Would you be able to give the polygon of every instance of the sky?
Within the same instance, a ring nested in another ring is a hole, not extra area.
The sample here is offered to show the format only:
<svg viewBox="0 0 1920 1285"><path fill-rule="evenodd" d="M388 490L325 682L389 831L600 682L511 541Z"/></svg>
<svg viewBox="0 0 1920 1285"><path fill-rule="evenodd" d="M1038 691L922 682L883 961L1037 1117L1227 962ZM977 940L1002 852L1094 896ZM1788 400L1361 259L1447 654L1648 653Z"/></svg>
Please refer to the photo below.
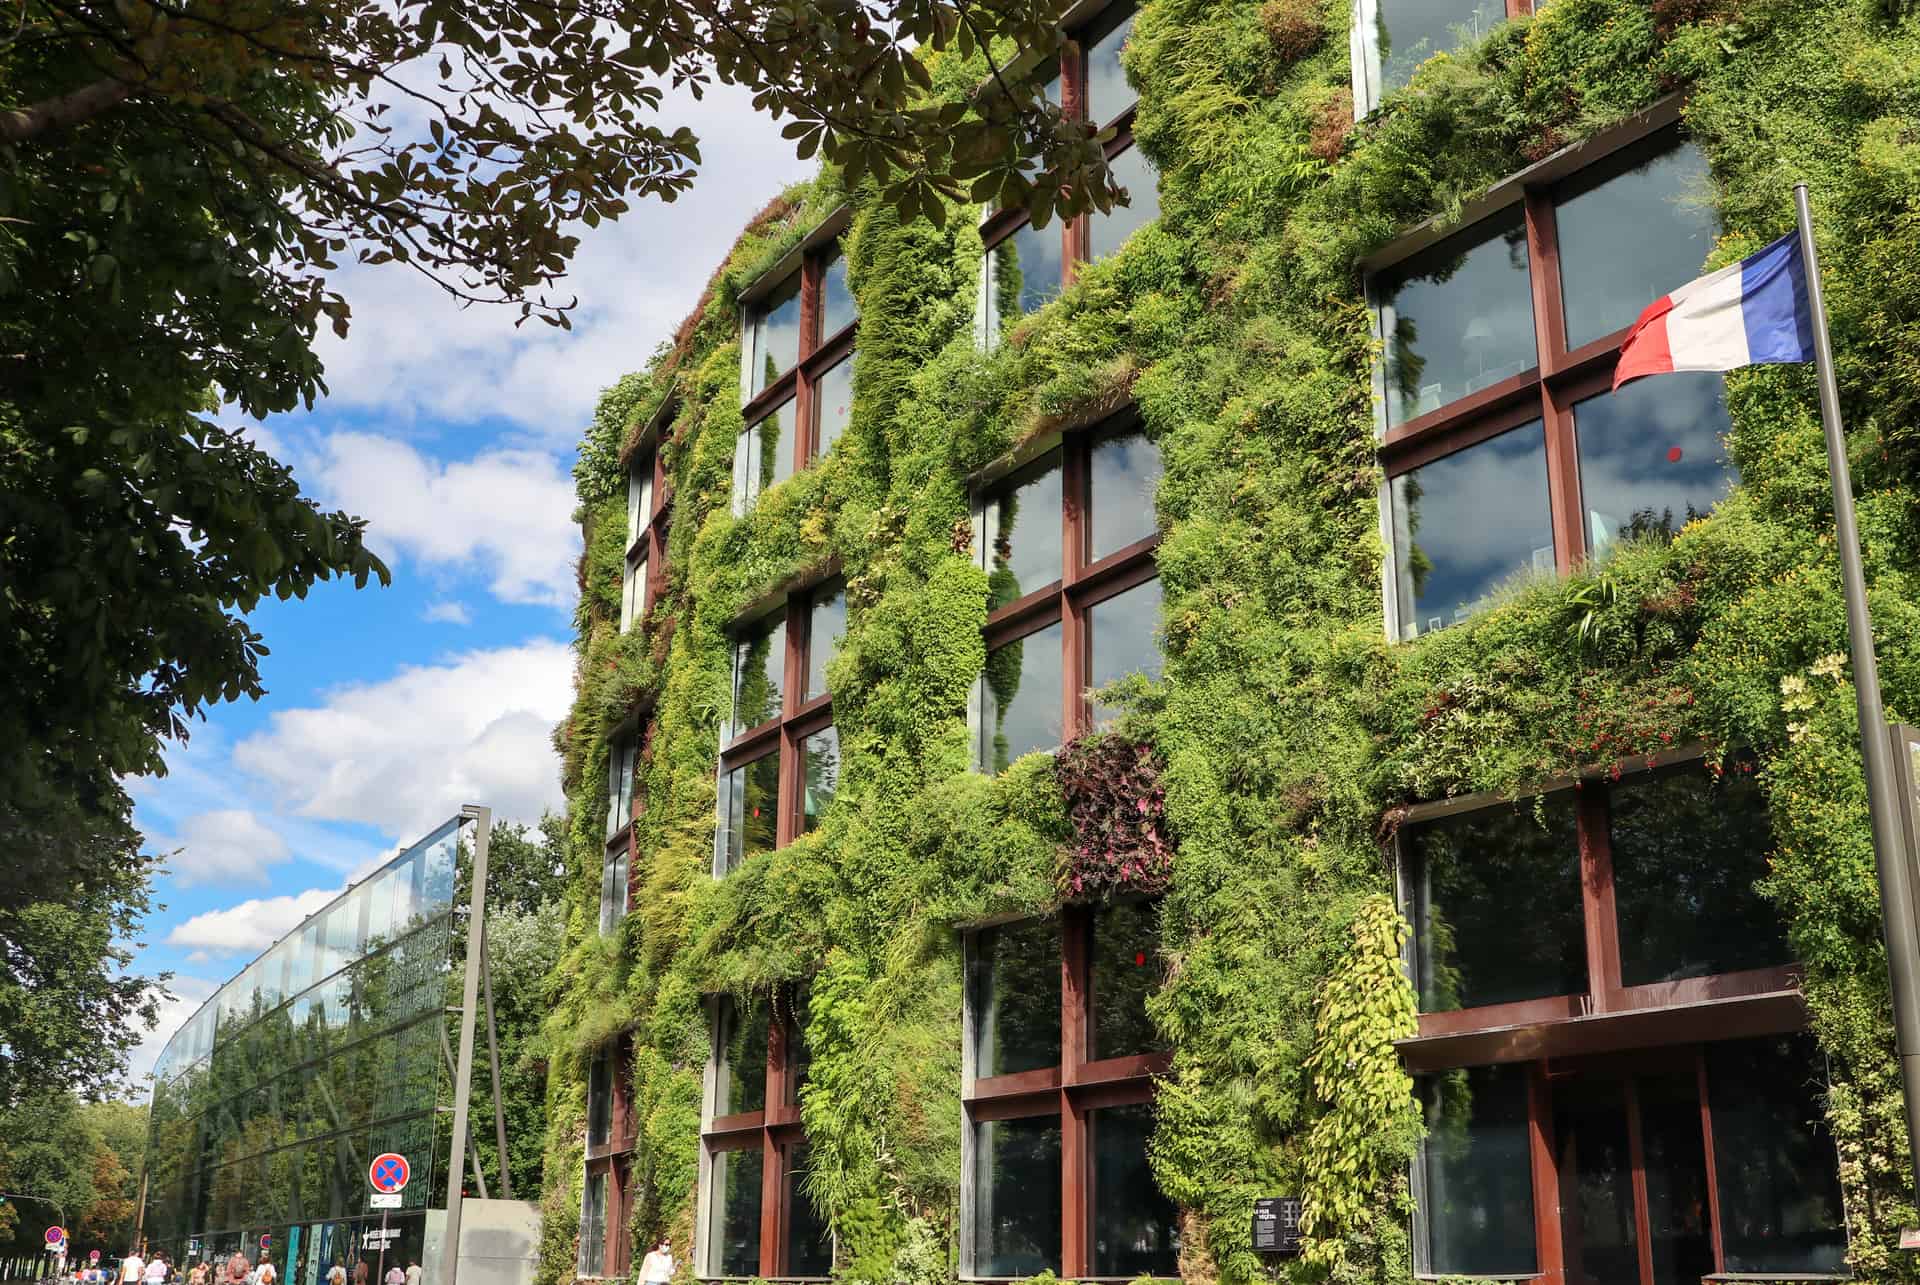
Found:
<svg viewBox="0 0 1920 1285"><path fill-rule="evenodd" d="M391 587L321 584L303 601L267 601L249 618L271 652L261 663L266 698L217 706L166 754L167 775L129 781L137 824L166 865L131 967L141 975L173 974L160 1025L134 1050L131 1073L139 1084L170 1035L217 986L337 892L470 801L490 805L497 821L532 821L564 806L550 733L571 702L574 565L580 549L571 474L576 445L602 389L641 365L687 314L744 223L782 187L813 172L739 91L711 90L702 101L669 98L669 119L699 134L703 164L693 189L674 202L642 201L619 222L586 230L564 290L579 297L571 332L531 321L516 330L512 309L462 308L405 267L345 267L334 279L353 307L350 336L322 344L330 396L313 410L250 424L256 439L293 468L309 497L369 519L368 545L393 571Z"/></svg>

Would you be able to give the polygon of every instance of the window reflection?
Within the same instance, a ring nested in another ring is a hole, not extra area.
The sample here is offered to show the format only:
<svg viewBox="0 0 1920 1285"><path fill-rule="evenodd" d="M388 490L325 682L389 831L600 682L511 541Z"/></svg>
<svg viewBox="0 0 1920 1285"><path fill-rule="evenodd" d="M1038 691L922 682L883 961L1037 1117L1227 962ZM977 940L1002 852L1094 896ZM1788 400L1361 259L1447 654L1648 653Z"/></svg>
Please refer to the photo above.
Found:
<svg viewBox="0 0 1920 1285"><path fill-rule="evenodd" d="M1093 212L1089 215L1087 233L1090 259L1097 261L1117 251L1133 233L1159 216L1158 173L1137 146L1131 146L1110 159L1109 165L1117 182L1128 192L1129 204L1123 206L1117 203L1108 213Z"/></svg>
<svg viewBox="0 0 1920 1285"><path fill-rule="evenodd" d="M850 423L853 394L853 353L849 355L822 375L815 391L817 410L817 437L815 449L816 457L825 455Z"/></svg>
<svg viewBox="0 0 1920 1285"><path fill-rule="evenodd" d="M613 1073L610 1056L603 1050L594 1055L591 1062L588 1087L587 1145L590 1150L607 1146L611 1136Z"/></svg>
<svg viewBox="0 0 1920 1285"><path fill-rule="evenodd" d="M1061 1054L1061 967L1058 929L1051 921L1035 920L981 930L974 938L970 1002L974 1031L974 1075L988 1077L1059 1065Z"/></svg>
<svg viewBox="0 0 1920 1285"><path fill-rule="evenodd" d="M1092 1058L1101 1059L1161 1051L1169 1047L1147 1016L1146 1001L1164 982L1164 964L1160 956L1155 904L1146 902L1126 902L1103 908L1093 915L1090 930L1090 983L1093 999Z"/></svg>
<svg viewBox="0 0 1920 1285"><path fill-rule="evenodd" d="M787 1228L787 1275L797 1277L827 1277L832 1272L832 1241L827 1221L806 1191L809 1149L804 1142L787 1144L785 1148L785 1205L789 1212Z"/></svg>
<svg viewBox="0 0 1920 1285"><path fill-rule="evenodd" d="M1534 1274L1537 1266L1528 1123L1527 1072L1524 1066L1510 1064L1457 1070L1417 1078L1417 1088L1427 1132L1420 1151L1418 1205L1426 1255L1423 1275L1514 1277Z"/></svg>
<svg viewBox="0 0 1920 1285"><path fill-rule="evenodd" d="M1557 200L1555 216L1568 347L1572 349L1632 324L1648 305L1699 274L1719 233L1719 222L1711 205L1707 161L1695 145L1686 142L1622 172L1616 166L1599 169Z"/></svg>
<svg viewBox="0 0 1920 1285"><path fill-rule="evenodd" d="M728 773L726 778L727 800L726 871L734 870L749 857L773 850L776 841L779 768L779 756L777 752L755 760Z"/></svg>
<svg viewBox="0 0 1920 1285"><path fill-rule="evenodd" d="M1130 37L1136 15L1131 5L1115 5L1084 38L1086 78L1084 98L1087 117L1096 124L1103 126L1110 123L1134 102L1136 96L1128 83L1121 61L1121 53Z"/></svg>
<svg viewBox="0 0 1920 1285"><path fill-rule="evenodd" d="M847 615L844 593L839 587L816 591L811 601L807 642L807 675L803 701L827 693L826 668L846 630Z"/></svg>
<svg viewBox="0 0 1920 1285"><path fill-rule="evenodd" d="M823 260L821 271L821 315L820 336L823 341L832 338L857 318L857 304L848 284L848 265L837 242Z"/></svg>
<svg viewBox="0 0 1920 1285"><path fill-rule="evenodd" d="M1103 1109L1091 1113L1093 1153L1092 1256L1093 1276L1131 1279L1143 1275L1166 1278L1179 1277L1179 1211L1162 1192L1152 1174L1147 1152L1154 1125L1152 1105L1141 1103Z"/></svg>
<svg viewBox="0 0 1920 1285"><path fill-rule="evenodd" d="M798 361L800 340L800 274L796 273L772 292L762 304L755 318L751 341L749 398L774 382Z"/></svg>
<svg viewBox="0 0 1920 1285"><path fill-rule="evenodd" d="M771 1005L757 997L750 1000L729 999L723 1002L722 1010L726 1033L721 1060L721 1082L716 1102L716 1116L727 1116L765 1110Z"/></svg>
<svg viewBox="0 0 1920 1285"><path fill-rule="evenodd" d="M825 812L831 805L835 795L840 768L840 753L836 729L830 726L821 732L803 740L802 746L805 780L801 831L808 834L817 828Z"/></svg>
<svg viewBox="0 0 1920 1285"><path fill-rule="evenodd" d="M1575 418L1589 555L1599 555L1618 540L1646 537L1668 540L1689 521L1705 515L1725 496L1733 480L1724 442L1731 428L1725 405L1723 376L1709 373L1675 373L1656 380L1643 380L1575 405Z"/></svg>
<svg viewBox="0 0 1920 1285"><path fill-rule="evenodd" d="M1023 1278L1059 1269L1062 1219L1061 1140L1058 1116L980 1122L975 1127L976 1158L971 1206L974 1229L974 1273L982 1277Z"/></svg>
<svg viewBox="0 0 1920 1285"><path fill-rule="evenodd" d="M629 475L627 541L629 546L635 543L653 515L653 457L647 454L636 461Z"/></svg>
<svg viewBox="0 0 1920 1285"><path fill-rule="evenodd" d="M989 315L1002 325L1039 309L1062 293L1064 266L1063 233L1057 222L1037 229L1025 222L991 251Z"/></svg>
<svg viewBox="0 0 1920 1285"><path fill-rule="evenodd" d="M983 675L980 761L990 773L998 773L1023 754L1057 747L1063 740L1064 677L1062 670L1062 625L1058 622L989 651Z"/></svg>
<svg viewBox="0 0 1920 1285"><path fill-rule="evenodd" d="M1062 578L1064 561L1063 545L1062 476L1058 451L1043 460L1025 480L1009 484L988 500L984 508L987 546L982 552L989 575L989 609L1004 605Z"/></svg>
<svg viewBox="0 0 1920 1285"><path fill-rule="evenodd" d="M758 1277L763 1159L758 1146L745 1149L716 1152L713 1157L713 1199L712 1271L721 1276L749 1279Z"/></svg>
<svg viewBox="0 0 1920 1285"><path fill-rule="evenodd" d="M1469 242L1451 241L1420 257L1381 284L1381 329L1386 341L1386 393L1389 424L1402 423L1536 366L1537 360L1527 247L1518 210L1476 226Z"/></svg>
<svg viewBox="0 0 1920 1285"><path fill-rule="evenodd" d="M1707 1053L1714 1151L1726 1272L1757 1274L1844 1274L1847 1244L1835 1146L1825 1123L1823 1062L1810 1036L1796 1035L1709 1045Z"/></svg>
<svg viewBox="0 0 1920 1285"><path fill-rule="evenodd" d="M1478 40L1506 17L1505 5L1498 0L1381 0L1378 9L1377 39L1381 66L1382 89L1384 93L1408 84L1418 66L1438 52L1453 50Z"/></svg>
<svg viewBox="0 0 1920 1285"><path fill-rule="evenodd" d="M1543 428L1537 420L1391 479L1399 615L1403 640L1467 620L1484 598L1508 578L1527 571L1551 573L1555 567Z"/></svg>
<svg viewBox="0 0 1920 1285"><path fill-rule="evenodd" d="M1162 655L1158 640L1162 595L1160 583L1156 578L1101 602L1086 611L1091 640L1090 687L1097 690L1136 672L1156 679L1161 673ZM1119 708L1095 701L1094 718L1097 724L1118 715Z"/></svg>
<svg viewBox="0 0 1920 1285"><path fill-rule="evenodd" d="M1134 432L1098 441L1090 451L1089 561L1097 561L1156 532L1155 494L1164 470L1160 449L1141 432Z"/></svg>
<svg viewBox="0 0 1920 1285"><path fill-rule="evenodd" d="M759 627L735 644L733 694L732 735L737 735L779 716L781 712L786 655L784 613L776 613Z"/></svg>

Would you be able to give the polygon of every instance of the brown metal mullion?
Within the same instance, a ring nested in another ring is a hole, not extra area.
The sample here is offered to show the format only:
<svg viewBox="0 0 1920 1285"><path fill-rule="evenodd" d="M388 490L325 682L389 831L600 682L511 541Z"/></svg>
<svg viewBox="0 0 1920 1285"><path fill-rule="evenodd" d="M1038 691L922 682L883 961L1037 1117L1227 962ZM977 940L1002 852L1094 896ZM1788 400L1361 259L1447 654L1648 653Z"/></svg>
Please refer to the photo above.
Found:
<svg viewBox="0 0 1920 1285"><path fill-rule="evenodd" d="M766 1278L777 1277L783 1273L784 1225L782 1217L783 1153L773 1129L781 1108L787 1104L791 1095L790 1024L780 1012L776 994L768 1000L772 1010L768 1027L768 1048L764 1092L765 1110L761 1141L763 1164L760 1275Z"/></svg>
<svg viewBox="0 0 1920 1285"><path fill-rule="evenodd" d="M1060 76L1062 113L1073 120L1085 117L1085 54L1078 40L1069 38L1062 44ZM1062 286L1071 286L1077 278L1078 268L1085 256L1087 216L1083 214L1062 221Z"/></svg>
<svg viewBox="0 0 1920 1285"><path fill-rule="evenodd" d="M761 1203L759 1274L763 1279L773 1279L781 1275L780 1259L784 1241L780 1216L780 1189L782 1185L782 1153L771 1132L763 1131L760 1140L763 1168Z"/></svg>
<svg viewBox="0 0 1920 1285"><path fill-rule="evenodd" d="M1565 1280L1564 1248L1561 1223L1559 1178L1552 1121L1551 1087L1546 1076L1544 1063L1536 1062L1528 1066L1529 1139L1534 1203L1537 1266L1547 1285L1558 1285Z"/></svg>
<svg viewBox="0 0 1920 1285"><path fill-rule="evenodd" d="M1061 607L1063 658L1063 740L1070 740L1091 723L1085 693L1090 667L1089 643L1084 606L1075 601L1074 588L1085 570L1089 543L1090 455L1084 439L1070 439L1062 456L1062 498L1063 598Z"/></svg>
<svg viewBox="0 0 1920 1285"><path fill-rule="evenodd" d="M1061 1086L1059 1099L1062 1159L1062 1277L1071 1280L1089 1274L1088 1250L1090 1227L1090 1137L1087 1125L1087 1108L1076 1100L1072 1090L1090 1054L1091 999L1089 957L1090 910L1068 906L1061 914Z"/></svg>
<svg viewBox="0 0 1920 1285"><path fill-rule="evenodd" d="M1639 1099L1635 1080L1629 1077L1622 1081L1627 1111L1627 1115L1640 1285L1655 1285L1653 1269L1644 1147Z"/></svg>
<svg viewBox="0 0 1920 1285"><path fill-rule="evenodd" d="M1596 1013L1612 1012L1621 1007L1621 974L1619 941L1611 859L1609 810L1604 790L1593 788L1581 791L1578 806L1579 855L1590 992Z"/></svg>
<svg viewBox="0 0 1920 1285"><path fill-rule="evenodd" d="M1715 1274L1726 1272L1716 1159L1709 1093L1709 1082L1704 1047L1695 1050L1695 1058L1708 1198L1708 1215Z"/></svg>
<svg viewBox="0 0 1920 1285"><path fill-rule="evenodd" d="M785 654L783 660L782 723L778 744L779 761L776 809L776 847L783 847L794 839L798 832L797 818L800 806L800 786L797 749L792 730L788 723L803 702L801 689L807 672L807 636L811 616L804 595L789 599L786 609Z"/></svg>
<svg viewBox="0 0 1920 1285"><path fill-rule="evenodd" d="M1549 194L1534 190L1525 197L1524 208L1538 365L1541 376L1541 412L1545 429L1551 517L1557 568L1563 575L1575 569L1585 555L1577 453L1570 401L1559 394L1552 379L1566 368L1566 330L1554 209Z"/></svg>

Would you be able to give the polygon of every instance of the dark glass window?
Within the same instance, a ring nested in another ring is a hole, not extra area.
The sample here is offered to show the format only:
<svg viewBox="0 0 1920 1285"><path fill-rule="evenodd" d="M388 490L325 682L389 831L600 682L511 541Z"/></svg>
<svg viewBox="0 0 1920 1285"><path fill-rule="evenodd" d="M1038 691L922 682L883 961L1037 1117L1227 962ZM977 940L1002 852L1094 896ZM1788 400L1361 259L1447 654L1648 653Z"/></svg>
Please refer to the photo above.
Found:
<svg viewBox="0 0 1920 1285"><path fill-rule="evenodd" d="M1130 147L1111 158L1109 164L1116 180L1128 192L1129 204L1123 206L1117 203L1106 215L1095 212L1088 216L1088 248L1091 259L1097 261L1117 251L1133 233L1159 216L1158 173L1138 147Z"/></svg>
<svg viewBox="0 0 1920 1285"><path fill-rule="evenodd" d="M588 1109L587 1144L590 1149L606 1146L610 1140L613 1090L611 1060L604 1051L594 1055L591 1065L588 1088Z"/></svg>
<svg viewBox="0 0 1920 1285"><path fill-rule="evenodd" d="M1607 165L1582 178L1556 201L1555 217L1568 348L1575 348L1632 324L1648 305L1699 274L1719 234L1719 222L1711 203L1707 161L1694 144L1682 143L1647 159L1629 155L1630 170Z"/></svg>
<svg viewBox="0 0 1920 1285"><path fill-rule="evenodd" d="M604 934L612 932L627 913L627 906L630 858L628 845L622 841L614 850L607 853L603 865L600 911L600 931Z"/></svg>
<svg viewBox="0 0 1920 1285"><path fill-rule="evenodd" d="M580 1249L580 1268L582 1276L597 1277L605 1273L605 1238L607 1214L607 1172L603 1169L597 1169L588 1174L585 1187Z"/></svg>
<svg viewBox="0 0 1920 1285"><path fill-rule="evenodd" d="M715 1110L716 1115L725 1116L764 1110L766 1103L766 1084L771 1006L759 998L746 1003L734 999L723 1004L725 1039L722 1061L722 1081Z"/></svg>
<svg viewBox="0 0 1920 1285"><path fill-rule="evenodd" d="M821 732L806 738L802 742L805 776L801 831L808 834L817 828L823 815L832 802L836 791L840 764L840 755L836 729L830 726Z"/></svg>
<svg viewBox="0 0 1920 1285"><path fill-rule="evenodd" d="M1377 33L1383 93L1406 85L1420 65L1436 53L1454 50L1479 39L1507 17L1504 3L1494 0L1379 0Z"/></svg>
<svg viewBox="0 0 1920 1285"><path fill-rule="evenodd" d="M1087 610L1091 642L1090 688L1099 689L1129 674L1139 673L1158 678L1163 657L1158 640L1162 596L1160 582L1155 578L1095 605ZM1095 722L1112 717L1118 710L1095 703Z"/></svg>
<svg viewBox="0 0 1920 1285"><path fill-rule="evenodd" d="M816 592L811 600L807 645L807 678L802 700L812 699L827 692L826 667L846 629L847 613L844 592L836 587Z"/></svg>
<svg viewBox="0 0 1920 1285"><path fill-rule="evenodd" d="M975 1163L971 1210L974 1232L974 1274L987 1277L1023 1278L1060 1268L1062 1215L1061 1134L1058 1116L980 1122L975 1125Z"/></svg>
<svg viewBox="0 0 1920 1285"><path fill-rule="evenodd" d="M1060 942L1055 924L1038 920L981 930L974 939L972 1014L974 1027L974 1074L981 1078L1055 1066L1060 1062L1061 978Z"/></svg>
<svg viewBox="0 0 1920 1285"><path fill-rule="evenodd" d="M1135 432L1099 440L1090 451L1089 561L1097 561L1125 547L1157 534L1155 494L1164 469L1159 448L1141 433Z"/></svg>
<svg viewBox="0 0 1920 1285"><path fill-rule="evenodd" d="M771 616L735 643L734 661L732 730L735 736L778 717L781 713L786 659L784 613Z"/></svg>
<svg viewBox="0 0 1920 1285"><path fill-rule="evenodd" d="M821 376L814 393L817 407L817 428L816 456L824 456L850 422L853 399L853 356L850 352L847 357L829 369Z"/></svg>
<svg viewBox="0 0 1920 1285"><path fill-rule="evenodd" d="M794 471L794 447L789 432L794 413L792 403L788 402L772 411L757 423L751 431L755 441L746 497L749 502L767 490L792 476Z"/></svg>
<svg viewBox="0 0 1920 1285"><path fill-rule="evenodd" d="M1517 1276L1535 1273L1537 1266L1529 1145L1527 1069L1519 1064L1464 1069L1419 1077L1417 1085L1427 1131L1419 1156L1421 1227L1426 1258L1423 1274L1448 1275Z"/></svg>
<svg viewBox="0 0 1920 1285"><path fill-rule="evenodd" d="M779 754L773 753L752 761L730 772L727 779L728 825L727 870L735 869L750 856L773 850L776 845L776 815L779 787Z"/></svg>
<svg viewBox="0 0 1920 1285"><path fill-rule="evenodd" d="M823 260L821 271L820 336L822 340L830 339L855 320L858 315L856 302L849 287L847 263L837 243Z"/></svg>
<svg viewBox="0 0 1920 1285"><path fill-rule="evenodd" d="M1470 241L1454 240L1413 261L1408 268L1381 283L1381 328L1386 340L1386 390L1389 423L1400 424L1509 377L1523 373L1538 364L1526 241L1518 211L1492 219L1469 232Z"/></svg>
<svg viewBox="0 0 1920 1285"><path fill-rule="evenodd" d="M1803 1035L1709 1045L1707 1052L1715 1165L1726 1272L1761 1274L1846 1274L1846 1234L1835 1147L1824 1120L1822 1063L1810 1038Z"/></svg>
<svg viewBox="0 0 1920 1285"><path fill-rule="evenodd" d="M828 1277L832 1271L832 1242L828 1224L806 1191L808 1148L804 1142L786 1146L785 1180L786 1190L783 1195L787 1209L786 1228L787 1232L786 1269L788 1275L798 1277Z"/></svg>
<svg viewBox="0 0 1920 1285"><path fill-rule="evenodd" d="M1024 223L991 251L993 266L991 311L1001 324L1037 310L1061 294L1063 278L1063 252L1062 233L1058 223L1036 229Z"/></svg>
<svg viewBox="0 0 1920 1285"><path fill-rule="evenodd" d="M1632 1184L1632 1155L1622 1085L1618 1081L1572 1077L1554 1086L1553 1132L1561 1195L1563 1250L1570 1281L1595 1282L1638 1279L1638 1231ZM1574 1235L1565 1236L1570 1225Z"/></svg>
<svg viewBox="0 0 1920 1285"><path fill-rule="evenodd" d="M1618 540L1647 536L1668 539L1693 518L1705 516L1726 494L1734 479L1724 443L1730 429L1721 374L1693 372L1634 382L1617 391L1578 402L1575 411L1588 552L1597 556Z"/></svg>
<svg viewBox="0 0 1920 1285"><path fill-rule="evenodd" d="M981 759L994 774L1006 768L1013 760L1031 751L1052 749L1062 743L1063 693L1062 626L1057 622L1024 637L1000 646L987 653L981 731L983 741Z"/></svg>
<svg viewBox="0 0 1920 1285"><path fill-rule="evenodd" d="M635 460L629 475L627 542L630 547L637 541L654 512L653 489L654 457L650 453Z"/></svg>
<svg viewBox="0 0 1920 1285"><path fill-rule="evenodd" d="M1552 996L1586 993L1588 986L1575 805L1570 791L1560 791L1533 802L1481 810L1418 825L1404 830L1413 887L1416 969L1421 1011L1436 1012Z"/></svg>
<svg viewBox="0 0 1920 1285"><path fill-rule="evenodd" d="M1154 1122L1152 1104L1142 1103L1097 1110L1091 1114L1093 1153L1092 1236L1093 1275L1101 1277L1179 1276L1179 1212L1157 1186L1147 1157Z"/></svg>
<svg viewBox="0 0 1920 1285"><path fill-rule="evenodd" d="M763 1154L758 1146L744 1149L716 1152L713 1157L713 1216L716 1224L712 1241L713 1270L720 1276L738 1278L759 1277Z"/></svg>
<svg viewBox="0 0 1920 1285"><path fill-rule="evenodd" d="M1087 117L1096 124L1107 125L1134 103L1136 96L1128 82L1121 61L1121 53L1130 37L1135 17L1133 6L1124 4L1111 7L1081 41L1086 49L1086 77L1085 100Z"/></svg>
<svg viewBox="0 0 1920 1285"><path fill-rule="evenodd" d="M1090 984L1093 1002L1092 1055L1096 1060L1164 1050L1168 1046L1147 1017L1146 1000L1164 981L1164 964L1160 954L1155 904L1129 901L1104 908L1093 914L1090 932Z"/></svg>
<svg viewBox="0 0 1920 1285"><path fill-rule="evenodd" d="M1007 603L1061 579L1063 571L1062 473L1057 452L1040 463L1026 478L1002 489L984 507L989 558L990 608Z"/></svg>
<svg viewBox="0 0 1920 1285"><path fill-rule="evenodd" d="M1395 559L1403 640L1466 620L1486 596L1508 579L1529 570L1551 573L1555 566L1543 427L1538 419L1393 478L1392 482Z"/></svg>
<svg viewBox="0 0 1920 1285"><path fill-rule="evenodd" d="M1636 1077L1635 1086L1655 1285L1695 1285L1714 1271L1711 1200L1708 1186L1697 1067L1690 1065L1673 1071Z"/></svg>
<svg viewBox="0 0 1920 1285"><path fill-rule="evenodd" d="M752 329L749 398L773 383L798 361L800 351L801 275L797 273L774 290L758 308Z"/></svg>

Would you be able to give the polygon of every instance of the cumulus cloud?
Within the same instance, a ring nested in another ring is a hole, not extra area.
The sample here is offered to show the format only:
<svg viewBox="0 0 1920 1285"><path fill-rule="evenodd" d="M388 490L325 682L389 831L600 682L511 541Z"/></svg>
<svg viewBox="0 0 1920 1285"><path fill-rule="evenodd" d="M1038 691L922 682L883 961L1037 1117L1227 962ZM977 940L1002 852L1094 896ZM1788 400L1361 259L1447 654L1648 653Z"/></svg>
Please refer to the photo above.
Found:
<svg viewBox="0 0 1920 1285"><path fill-rule="evenodd" d="M249 810L228 808L203 812L188 818L172 841L158 841L157 846L170 852L167 864L175 882L182 887L211 883L266 883L268 867L287 861L292 856L287 842Z"/></svg>
<svg viewBox="0 0 1920 1285"><path fill-rule="evenodd" d="M173 927L165 940L167 945L191 949L211 958L237 956L252 958L341 893L342 889L315 888L297 894L248 899L228 908L200 913Z"/></svg>
<svg viewBox="0 0 1920 1285"><path fill-rule="evenodd" d="M423 619L432 623L449 623L463 626L471 624L472 618L468 608L460 601L438 601L428 605L423 614Z"/></svg>
<svg viewBox="0 0 1920 1285"><path fill-rule="evenodd" d="M549 739L570 703L574 660L570 647L556 640L536 640L519 646L459 653L436 665L405 666L389 679L336 687L316 706L273 714L266 729L238 743L232 756L236 767L266 782L288 810L302 816L368 824L402 841L411 841L466 802L486 803L501 818L530 820L562 803L558 765Z"/></svg>
<svg viewBox="0 0 1920 1285"><path fill-rule="evenodd" d="M193 976L176 976L166 985L173 997L160 1000L157 1026L150 1032L141 1033L140 1041L129 1052L128 1084L139 1087L150 1073L169 1039L219 987L219 982Z"/></svg>

